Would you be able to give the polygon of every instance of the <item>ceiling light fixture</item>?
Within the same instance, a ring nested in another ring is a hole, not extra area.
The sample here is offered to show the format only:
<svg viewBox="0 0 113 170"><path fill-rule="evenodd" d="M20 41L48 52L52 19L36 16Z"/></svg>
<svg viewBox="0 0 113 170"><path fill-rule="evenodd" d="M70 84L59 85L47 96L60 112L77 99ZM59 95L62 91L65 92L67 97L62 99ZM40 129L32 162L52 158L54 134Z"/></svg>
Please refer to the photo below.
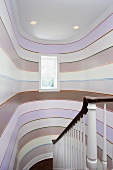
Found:
<svg viewBox="0 0 113 170"><path fill-rule="evenodd" d="M75 29L75 30L80 28L78 27L80 26L74 26L73 29Z"/></svg>
<svg viewBox="0 0 113 170"><path fill-rule="evenodd" d="M32 25L36 25L38 23L35 21L31 21L30 24Z"/></svg>

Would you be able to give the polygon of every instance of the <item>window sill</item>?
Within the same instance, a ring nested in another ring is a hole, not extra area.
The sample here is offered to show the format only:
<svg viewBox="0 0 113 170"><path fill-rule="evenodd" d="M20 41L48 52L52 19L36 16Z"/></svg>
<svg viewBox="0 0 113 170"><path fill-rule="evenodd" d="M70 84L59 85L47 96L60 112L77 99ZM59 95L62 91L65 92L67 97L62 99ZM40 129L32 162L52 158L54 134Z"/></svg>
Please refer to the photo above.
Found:
<svg viewBox="0 0 113 170"><path fill-rule="evenodd" d="M59 89L39 89L39 92L59 92L61 90Z"/></svg>

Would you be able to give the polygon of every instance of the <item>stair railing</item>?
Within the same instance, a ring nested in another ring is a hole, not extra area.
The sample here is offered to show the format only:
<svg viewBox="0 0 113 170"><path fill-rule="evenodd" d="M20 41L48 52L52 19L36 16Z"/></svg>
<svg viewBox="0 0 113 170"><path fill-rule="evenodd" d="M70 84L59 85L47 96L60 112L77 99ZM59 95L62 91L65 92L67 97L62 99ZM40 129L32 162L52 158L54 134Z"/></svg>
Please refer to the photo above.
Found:
<svg viewBox="0 0 113 170"><path fill-rule="evenodd" d="M88 96L83 98L83 105L81 110L78 114L67 127L60 135L57 139L53 141L53 169L56 170L84 170L88 169L95 170L97 169L97 140L96 119L96 103L104 102L104 114L103 118L104 122L104 126L103 147L103 151L102 162L103 170L107 170L107 160L106 139L106 103L109 102L113 102L113 98L109 98L101 97L102 98L88 97ZM86 132L85 118L87 113L88 115L88 125L87 136L89 137L86 137ZM86 144L87 146L87 152L86 149Z"/></svg>

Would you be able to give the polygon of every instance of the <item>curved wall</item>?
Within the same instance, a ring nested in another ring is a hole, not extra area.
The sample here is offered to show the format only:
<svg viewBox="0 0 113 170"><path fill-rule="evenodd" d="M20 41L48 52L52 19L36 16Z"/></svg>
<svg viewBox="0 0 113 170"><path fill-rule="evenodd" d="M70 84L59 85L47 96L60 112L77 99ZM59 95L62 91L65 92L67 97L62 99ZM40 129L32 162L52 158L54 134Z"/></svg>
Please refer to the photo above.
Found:
<svg viewBox="0 0 113 170"><path fill-rule="evenodd" d="M31 42L20 35L16 27L14 18L9 0L0 0L0 32L1 30L0 39L0 136L1 134L0 143L2 147L0 154L0 170L21 169L27 169L38 161L49 158L52 158L52 145L51 140L57 137L75 116L81 108L83 96L87 95L92 96L106 96L113 95L113 90L112 86L113 82L113 37L113 21L112 23L113 14L109 13L100 24L85 37L78 41L69 44L55 45L48 45ZM41 52L46 53L57 53L59 61L60 69L59 77L61 92L38 93L39 75L39 70L38 66L39 58ZM113 140L111 135L113 132L112 128L113 128L112 122L113 116L113 107L111 103L106 106L108 110L107 115L107 139L109 162L109 168L110 170L112 154L111 151ZM99 105L100 109L98 109L97 116L98 148L98 157L101 159L100 153L102 152L103 120L102 115L102 105ZM87 119L86 124L87 126Z"/></svg>

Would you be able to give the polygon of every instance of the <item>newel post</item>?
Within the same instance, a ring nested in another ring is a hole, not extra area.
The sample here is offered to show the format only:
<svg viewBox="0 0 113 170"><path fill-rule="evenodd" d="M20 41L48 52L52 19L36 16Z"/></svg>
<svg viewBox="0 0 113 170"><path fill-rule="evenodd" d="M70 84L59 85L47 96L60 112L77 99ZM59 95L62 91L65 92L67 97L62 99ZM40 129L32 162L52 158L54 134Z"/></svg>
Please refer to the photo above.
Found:
<svg viewBox="0 0 113 170"><path fill-rule="evenodd" d="M87 166L89 170L95 170L97 167L97 141L96 126L96 105L94 104L89 103L88 106L88 135L87 150Z"/></svg>

